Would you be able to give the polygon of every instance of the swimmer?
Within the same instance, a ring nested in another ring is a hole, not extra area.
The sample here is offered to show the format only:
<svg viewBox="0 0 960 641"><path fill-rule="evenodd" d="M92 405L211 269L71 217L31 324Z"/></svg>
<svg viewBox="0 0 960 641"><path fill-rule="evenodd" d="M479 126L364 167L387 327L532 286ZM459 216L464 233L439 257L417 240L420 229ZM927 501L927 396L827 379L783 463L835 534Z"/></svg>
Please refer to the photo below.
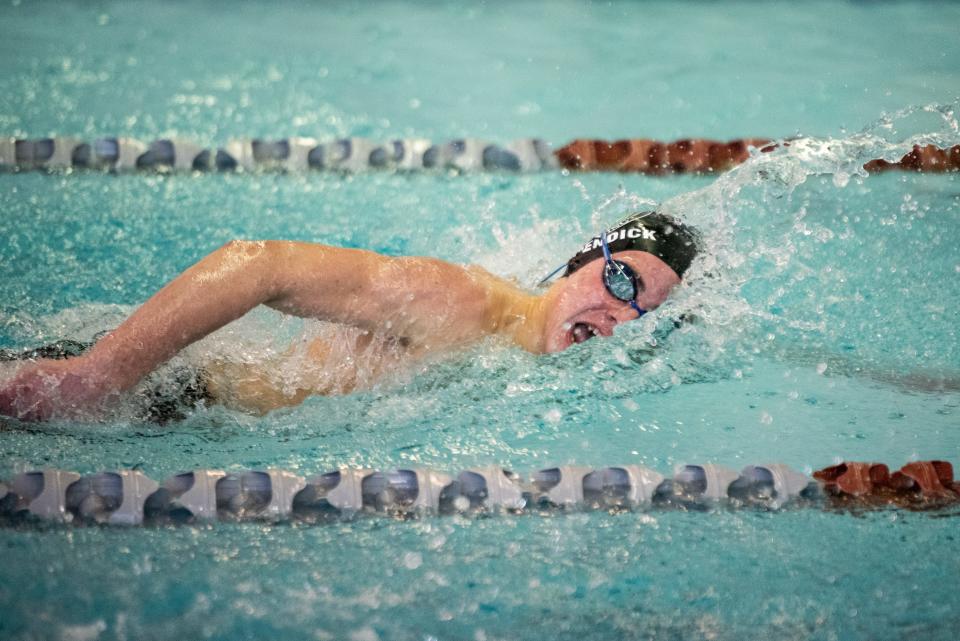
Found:
<svg viewBox="0 0 960 641"><path fill-rule="evenodd" d="M618 324L633 320L659 306L679 283L697 252L693 229L656 211L632 214L584 246L541 284L564 272L541 293L530 293L476 266L461 266L426 257L388 257L373 252L291 241L233 241L217 249L167 284L115 329L88 348L81 346L62 358L30 360L11 379L0 384L0 414L33 421L91 411L137 385L145 377L187 346L263 304L287 314L338 324L349 338L345 346L317 339L305 350L311 366L293 386L275 375L281 363L266 363L255 369L246 364L206 363L189 391L191 399L215 402L257 413L297 404L312 394L344 393L367 386L406 363L456 351L491 335L535 354L558 352L597 336L610 337Z"/></svg>

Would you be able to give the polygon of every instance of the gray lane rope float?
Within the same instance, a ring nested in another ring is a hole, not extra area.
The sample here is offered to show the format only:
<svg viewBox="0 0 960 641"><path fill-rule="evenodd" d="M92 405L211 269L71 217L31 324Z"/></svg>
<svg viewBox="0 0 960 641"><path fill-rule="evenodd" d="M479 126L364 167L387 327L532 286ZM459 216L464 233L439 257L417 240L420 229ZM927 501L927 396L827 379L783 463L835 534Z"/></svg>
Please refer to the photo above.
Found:
<svg viewBox="0 0 960 641"><path fill-rule="evenodd" d="M670 479L647 467L629 465L601 468L562 466L544 469L526 477L496 466L471 468L455 476L431 470L401 469L386 471L346 468L309 477L274 469L233 472L205 469L176 474L159 484L137 469L84 475L69 471L49 469L21 473L0 485L0 522L15 523L32 520L120 525L249 520L265 522L342 520L365 514L407 516L593 509L643 510L653 508L708 509L719 506L775 509L794 506L831 506L841 499L878 499L866 506L943 507L960 503L960 484L952 483L952 465L943 461L910 463L891 476L883 464L846 463L816 472L817 481L782 464L750 465L739 472L716 464L679 465Z"/></svg>

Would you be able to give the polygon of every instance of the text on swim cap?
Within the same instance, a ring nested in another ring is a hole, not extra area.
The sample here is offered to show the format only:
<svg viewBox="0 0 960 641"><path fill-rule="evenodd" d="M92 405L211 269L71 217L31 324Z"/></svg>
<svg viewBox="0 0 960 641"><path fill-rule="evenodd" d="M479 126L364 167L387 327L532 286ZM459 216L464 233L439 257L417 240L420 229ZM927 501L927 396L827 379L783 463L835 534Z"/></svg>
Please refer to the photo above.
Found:
<svg viewBox="0 0 960 641"><path fill-rule="evenodd" d="M629 239L634 240L642 237L645 240L657 241L656 232L657 231L640 226L634 226L627 228L613 231L606 234L607 243L611 244L619 240ZM602 247L601 237L596 237L586 244L580 249L580 253L584 253Z"/></svg>

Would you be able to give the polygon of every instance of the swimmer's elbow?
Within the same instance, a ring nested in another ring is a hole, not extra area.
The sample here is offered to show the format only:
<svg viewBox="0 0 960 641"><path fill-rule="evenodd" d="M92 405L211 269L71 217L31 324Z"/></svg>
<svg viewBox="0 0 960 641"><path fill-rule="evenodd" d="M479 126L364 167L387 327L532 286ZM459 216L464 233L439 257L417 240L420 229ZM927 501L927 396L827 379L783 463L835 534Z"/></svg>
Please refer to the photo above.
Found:
<svg viewBox="0 0 960 641"><path fill-rule="evenodd" d="M262 253L270 249L270 245L274 244L275 241L232 239L225 243L213 253L218 254L232 256L254 256Z"/></svg>
<svg viewBox="0 0 960 641"><path fill-rule="evenodd" d="M207 271L221 278L227 278L263 295L269 296L274 282L282 241L248 240L234 239L227 242L213 252L205 261Z"/></svg>

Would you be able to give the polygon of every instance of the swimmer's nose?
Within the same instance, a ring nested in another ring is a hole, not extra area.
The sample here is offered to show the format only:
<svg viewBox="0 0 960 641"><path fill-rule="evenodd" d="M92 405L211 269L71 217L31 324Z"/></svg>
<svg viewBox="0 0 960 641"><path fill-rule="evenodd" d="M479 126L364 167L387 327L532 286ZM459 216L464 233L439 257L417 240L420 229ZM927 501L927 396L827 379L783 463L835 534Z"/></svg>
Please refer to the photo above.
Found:
<svg viewBox="0 0 960 641"><path fill-rule="evenodd" d="M637 313L630 305L624 305L609 312L609 316L618 324L624 323L638 318Z"/></svg>

